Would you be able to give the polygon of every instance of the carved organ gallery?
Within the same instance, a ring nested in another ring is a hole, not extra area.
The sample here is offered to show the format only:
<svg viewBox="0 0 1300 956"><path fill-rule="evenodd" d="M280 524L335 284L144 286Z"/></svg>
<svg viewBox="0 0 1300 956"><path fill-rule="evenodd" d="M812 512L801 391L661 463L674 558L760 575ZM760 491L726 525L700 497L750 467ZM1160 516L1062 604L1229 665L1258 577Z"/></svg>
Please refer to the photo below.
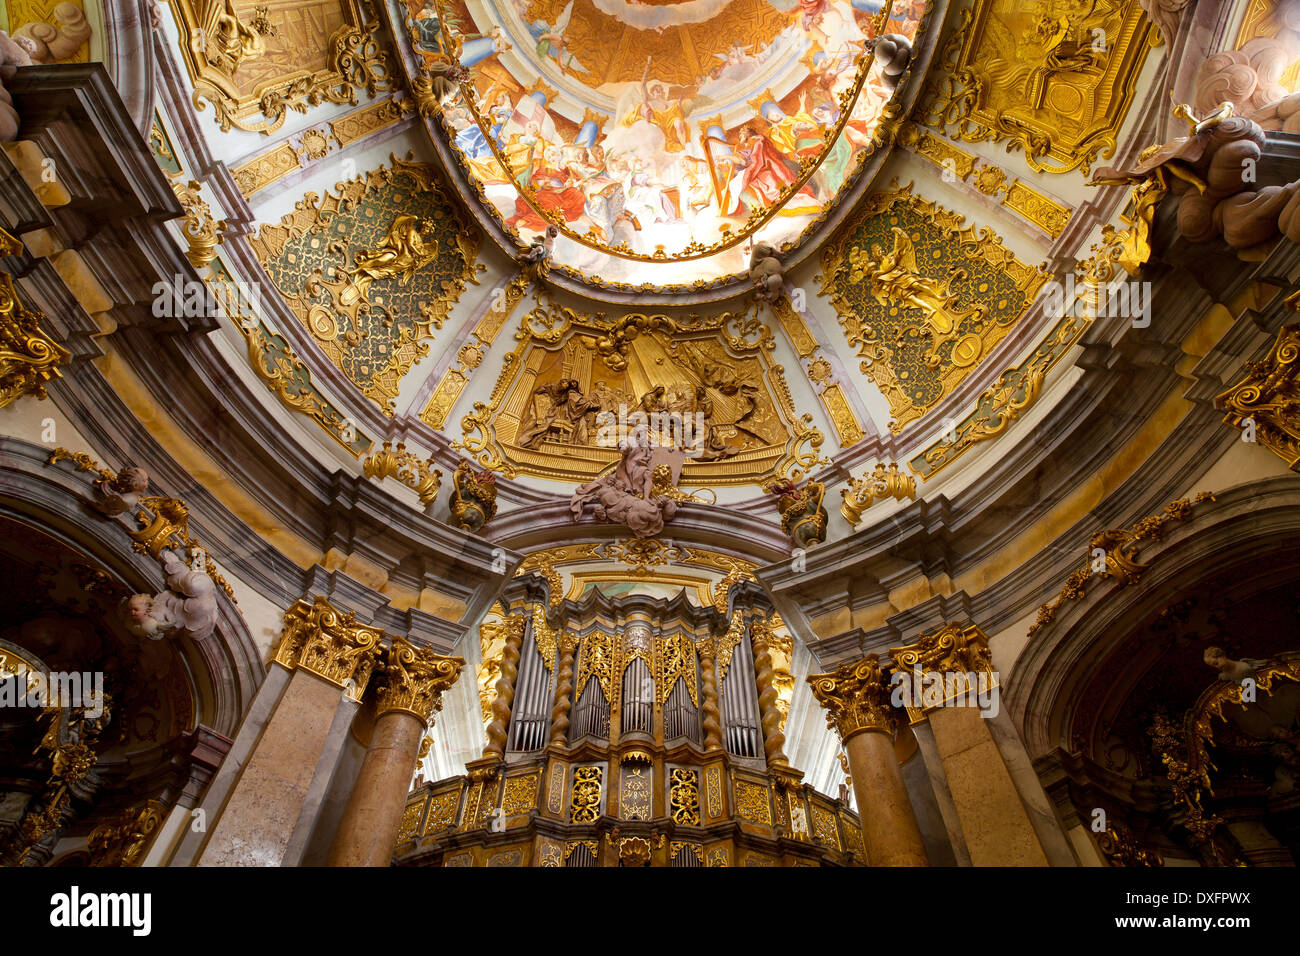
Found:
<svg viewBox="0 0 1300 956"><path fill-rule="evenodd" d="M427 867L1294 866L1300 857L1300 548L1300 4L1271 0L733 0L639 3L616 0L9 0L0 10L0 858L6 867L315 866Z"/></svg>

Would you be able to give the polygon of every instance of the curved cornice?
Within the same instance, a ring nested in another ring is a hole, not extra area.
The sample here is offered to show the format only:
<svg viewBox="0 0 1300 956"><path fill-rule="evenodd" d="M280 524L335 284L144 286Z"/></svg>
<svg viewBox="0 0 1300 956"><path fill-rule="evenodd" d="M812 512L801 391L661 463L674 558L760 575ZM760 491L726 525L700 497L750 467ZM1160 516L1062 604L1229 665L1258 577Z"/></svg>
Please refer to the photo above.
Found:
<svg viewBox="0 0 1300 956"><path fill-rule="evenodd" d="M1124 587L1112 582L1095 581L1080 598L1062 603L1055 620L1039 629L1024 648L1004 685L1011 713L1020 728L1031 757L1041 756L1060 744L1060 726L1071 689L1087 681L1099 665L1139 627L1169 603L1194 592L1205 578L1239 572L1247 579L1270 567L1270 558L1284 552L1294 557L1300 538L1300 476L1281 476L1241 485L1216 495L1216 501L1198 504L1190 516L1169 526L1162 538L1145 542L1140 561L1146 567L1140 587ZM1275 569L1287 580L1295 578L1294 564ZM1259 591L1267 588L1267 571L1259 575Z"/></svg>
<svg viewBox="0 0 1300 956"><path fill-rule="evenodd" d="M0 436L0 515L40 528L76 551L87 552L136 590L155 594L166 586L159 563L133 550L133 543L122 521L105 518L89 506L90 477L72 470L71 465L47 465L51 448ZM195 690L205 698L196 702L196 720L225 735L232 735L267 672L252 636L238 608L218 589L218 623L213 633L201 640L186 643L181 652L193 672Z"/></svg>

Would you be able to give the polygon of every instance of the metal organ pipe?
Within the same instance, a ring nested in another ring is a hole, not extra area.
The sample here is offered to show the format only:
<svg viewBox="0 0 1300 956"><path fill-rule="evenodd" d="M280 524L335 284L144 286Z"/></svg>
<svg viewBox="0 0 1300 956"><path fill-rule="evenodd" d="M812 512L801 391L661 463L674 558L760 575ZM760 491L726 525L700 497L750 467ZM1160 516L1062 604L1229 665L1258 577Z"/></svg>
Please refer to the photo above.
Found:
<svg viewBox="0 0 1300 956"><path fill-rule="evenodd" d="M741 757L758 757L761 753L758 730L759 722L757 692L752 653L747 635L734 648L726 676L722 683L722 698L728 751Z"/></svg>
<svg viewBox="0 0 1300 956"><path fill-rule="evenodd" d="M533 631L530 624L522 647L519 676L517 680L510 735L507 750L514 752L525 752L543 749L546 744L546 737L551 701L551 676L537 647Z"/></svg>
<svg viewBox="0 0 1300 956"><path fill-rule="evenodd" d="M632 660L624 671L622 685L621 733L632 732L653 733L653 706L655 687L648 667L642 658L638 657Z"/></svg>

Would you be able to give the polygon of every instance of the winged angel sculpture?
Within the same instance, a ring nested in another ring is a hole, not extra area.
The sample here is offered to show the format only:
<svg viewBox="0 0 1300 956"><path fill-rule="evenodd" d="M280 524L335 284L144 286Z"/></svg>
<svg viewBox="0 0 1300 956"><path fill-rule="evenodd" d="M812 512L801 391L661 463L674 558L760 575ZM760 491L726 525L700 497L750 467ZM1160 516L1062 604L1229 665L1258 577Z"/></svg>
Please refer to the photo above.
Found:
<svg viewBox="0 0 1300 956"><path fill-rule="evenodd" d="M958 295L950 290L952 281L965 277L966 273L959 269L953 271L943 282L923 275L918 270L914 243L904 230L893 227L894 245L889 253L883 254L879 245L872 244L870 255L857 245L850 249L851 282L865 282L872 296L884 307L916 308L925 315L923 326L909 325L900 330L898 337L900 341L912 331L930 335L930 345L923 357L927 365L936 368L940 363L939 349L946 343L960 339L961 324L984 313L983 305L961 309L954 306Z"/></svg>

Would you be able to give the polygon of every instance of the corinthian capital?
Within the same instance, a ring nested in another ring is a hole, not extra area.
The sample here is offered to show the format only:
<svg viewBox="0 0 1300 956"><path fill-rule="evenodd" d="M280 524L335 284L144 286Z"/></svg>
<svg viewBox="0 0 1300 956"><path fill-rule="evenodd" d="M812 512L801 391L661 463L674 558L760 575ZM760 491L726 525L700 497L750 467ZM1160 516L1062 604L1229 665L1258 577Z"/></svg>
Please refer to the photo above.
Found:
<svg viewBox="0 0 1300 956"><path fill-rule="evenodd" d="M312 605L302 599L286 612L283 635L274 661L291 670L301 668L345 689L350 699L360 701L371 676L384 635L384 631L359 625L353 613L342 614L322 597L317 597Z"/></svg>
<svg viewBox="0 0 1300 956"><path fill-rule="evenodd" d="M409 713L426 723L442 707L442 693L453 685L465 663L462 658L438 655L430 648L418 647L396 636L388 651L379 689L377 715L398 711Z"/></svg>
<svg viewBox="0 0 1300 956"><path fill-rule="evenodd" d="M865 731L893 732L898 718L890 703L890 690L887 684L877 655L871 654L858 661L843 663L831 673L809 675L808 679L815 697L827 711L827 722L845 741L854 734Z"/></svg>
<svg viewBox="0 0 1300 956"><path fill-rule="evenodd" d="M919 636L917 642L906 647L890 649L889 654L897 667L905 672L929 671L969 673L993 671L987 638L977 626L952 622L933 634Z"/></svg>

